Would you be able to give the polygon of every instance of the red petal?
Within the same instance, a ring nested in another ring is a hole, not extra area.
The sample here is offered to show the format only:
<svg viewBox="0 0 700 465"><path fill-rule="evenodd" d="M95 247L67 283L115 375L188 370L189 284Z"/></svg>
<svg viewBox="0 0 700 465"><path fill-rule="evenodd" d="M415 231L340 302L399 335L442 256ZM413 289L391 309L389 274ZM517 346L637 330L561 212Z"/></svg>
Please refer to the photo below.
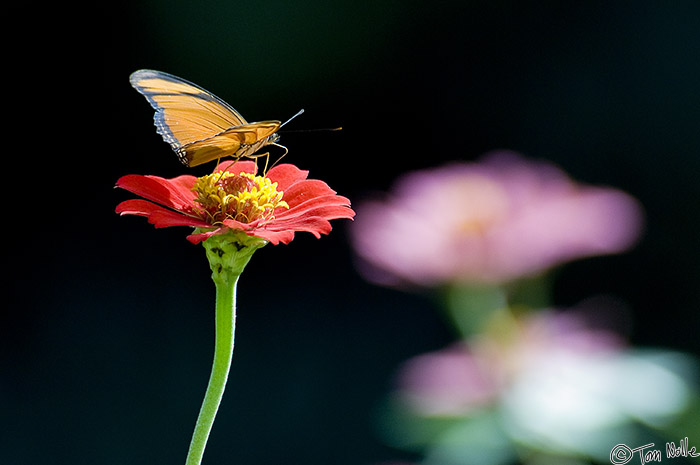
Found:
<svg viewBox="0 0 700 465"><path fill-rule="evenodd" d="M242 172L245 172L255 174L257 171L257 164L253 161L237 161L233 163L229 160L230 161L222 161L213 171L213 173L222 170L238 175Z"/></svg>
<svg viewBox="0 0 700 465"><path fill-rule="evenodd" d="M314 216L305 216L287 220L283 222L273 222L264 230L273 232L294 231L304 231L312 233L316 238L320 238L320 234L328 234L332 228L330 222L322 217Z"/></svg>
<svg viewBox="0 0 700 465"><path fill-rule="evenodd" d="M187 236L187 240L194 244L197 244L216 234L220 234L226 231L226 228L218 228L216 229L196 234L192 234Z"/></svg>
<svg viewBox="0 0 700 465"><path fill-rule="evenodd" d="M334 219L343 218L352 219L356 213L349 207L349 200L341 196L333 195L329 196L324 196L311 199L289 210L277 209L275 213L276 220L282 220L302 216L320 216L329 219Z"/></svg>
<svg viewBox="0 0 700 465"><path fill-rule="evenodd" d="M295 183L306 179L308 175L309 171L302 170L291 164L282 164L276 166L269 170L266 177L267 177L273 182L279 183L277 189L284 192L290 186Z"/></svg>
<svg viewBox="0 0 700 465"><path fill-rule="evenodd" d="M186 175L181 176L171 179L166 179L155 176L131 175L127 175L122 177L117 181L116 185L135 194L168 207L181 211L187 211L192 204L196 194L191 190L196 179L194 176Z"/></svg>
<svg viewBox="0 0 700 465"><path fill-rule="evenodd" d="M244 223L231 219L226 219L222 221L224 225L233 230L241 230L245 231L256 227L260 223L260 219L251 223Z"/></svg>
<svg viewBox="0 0 700 465"><path fill-rule="evenodd" d="M302 214L288 216L276 219L273 228L291 228L299 221L303 221L304 218L320 218L328 221L338 219L352 219L354 215L350 209L343 206L324 206Z"/></svg>
<svg viewBox="0 0 700 465"><path fill-rule="evenodd" d="M289 230L275 231L264 229L256 229L258 230L251 231L251 235L264 239L268 241L273 245L277 245L281 242L287 244L293 240L295 234L293 230Z"/></svg>
<svg viewBox="0 0 700 465"><path fill-rule="evenodd" d="M123 216L128 214L148 217L150 223L158 228L162 227L181 226L204 227L212 226L201 220L166 208L143 199L131 199L120 203L116 208L116 212Z"/></svg>
<svg viewBox="0 0 700 465"><path fill-rule="evenodd" d="M317 197L337 194L325 182L313 179L311 180L304 180L293 184L288 189L284 190L283 199L289 205L290 209L310 199Z"/></svg>

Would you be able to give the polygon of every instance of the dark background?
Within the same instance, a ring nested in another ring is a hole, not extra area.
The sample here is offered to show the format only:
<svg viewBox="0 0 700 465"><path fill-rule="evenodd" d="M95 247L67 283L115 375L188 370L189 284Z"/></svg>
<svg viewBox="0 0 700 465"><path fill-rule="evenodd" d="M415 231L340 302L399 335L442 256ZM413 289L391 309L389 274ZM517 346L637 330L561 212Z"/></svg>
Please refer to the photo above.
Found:
<svg viewBox="0 0 700 465"><path fill-rule="evenodd" d="M401 173L454 160L472 160L492 149L506 148L557 163L580 182L616 186L639 198L646 210L647 226L642 242L630 253L567 264L556 276L555 301L562 307L603 292L626 301L632 316L631 343L699 353L700 202L700 2L401 1L205 2L153 1L108 3L97 10L60 6L8 16L8 24L21 20L21 32L7 39L5 102L12 121L5 153L6 304L0 324L0 448L3 464L183 464L209 372L212 351L214 289L202 248L186 242L187 228L155 230L141 218L116 216L114 206L131 195L112 188L118 176L132 173L161 175L204 174L210 166L187 170L155 132L150 106L128 84L128 74L141 67L166 71L193 81L228 101L249 120L286 119L302 107L306 110L287 129L343 127L342 132L282 133L287 159L358 203L370 192L386 190ZM355 272L347 237L348 221L336 221L331 235L320 240L301 233L289 246L268 246L256 253L240 282L236 349L229 385L205 455L205 463L357 465L411 456L384 446L374 427L374 418L399 363L416 354L442 347L455 337L430 294L383 289L368 284Z"/></svg>

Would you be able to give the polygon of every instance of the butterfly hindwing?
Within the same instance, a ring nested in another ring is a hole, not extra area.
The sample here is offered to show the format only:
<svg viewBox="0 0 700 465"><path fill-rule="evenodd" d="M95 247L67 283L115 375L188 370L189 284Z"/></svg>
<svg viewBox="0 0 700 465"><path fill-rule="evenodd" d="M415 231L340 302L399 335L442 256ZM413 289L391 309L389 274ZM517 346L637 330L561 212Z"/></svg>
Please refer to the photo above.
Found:
<svg viewBox="0 0 700 465"><path fill-rule="evenodd" d="M231 106L205 89L183 79L163 72L151 70L138 70L129 77L133 87L146 98L155 111L154 120L158 132L177 154L181 161L188 166L195 166L212 160L229 156L241 157L253 155L254 151L277 140L275 133L280 126L280 121L267 121L256 123L249 123Z"/></svg>

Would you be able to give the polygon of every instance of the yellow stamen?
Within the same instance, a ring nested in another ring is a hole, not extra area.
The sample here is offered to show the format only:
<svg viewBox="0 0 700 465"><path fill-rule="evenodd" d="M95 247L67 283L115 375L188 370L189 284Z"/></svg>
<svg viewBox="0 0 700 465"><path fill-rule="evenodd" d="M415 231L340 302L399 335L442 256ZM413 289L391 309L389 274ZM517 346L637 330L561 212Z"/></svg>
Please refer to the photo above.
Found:
<svg viewBox="0 0 700 465"><path fill-rule="evenodd" d="M275 208L289 208L288 204L282 200L283 192L277 190L277 183L265 177L243 172L237 175L232 173L221 171L198 178L192 190L197 194L196 202L202 207L201 212L205 214L212 224L221 224L225 219L230 219L245 223L251 223L261 219L263 224L273 219Z"/></svg>

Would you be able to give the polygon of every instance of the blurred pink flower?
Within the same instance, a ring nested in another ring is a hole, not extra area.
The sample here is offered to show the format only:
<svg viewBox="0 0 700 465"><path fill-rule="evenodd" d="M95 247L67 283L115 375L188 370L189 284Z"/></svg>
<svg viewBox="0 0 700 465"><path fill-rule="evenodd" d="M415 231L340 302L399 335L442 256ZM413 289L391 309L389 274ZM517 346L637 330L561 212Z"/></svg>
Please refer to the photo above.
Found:
<svg viewBox="0 0 700 465"><path fill-rule="evenodd" d="M630 247L638 237L642 226L642 209L634 198L616 189L587 186L576 183L558 168L548 163L527 160L512 152L501 151L489 154L477 163L455 163L433 169L410 173L399 179L390 195L385 199L368 201L360 205L355 223L351 229L351 238L363 272L371 280L384 284L414 283L428 286L449 282L498 283L537 273L564 262L582 257L620 252Z"/></svg>
<svg viewBox="0 0 700 465"><path fill-rule="evenodd" d="M405 363L399 374L400 393L402 398L416 410L426 415L461 415L492 401L498 392L498 384L496 378L486 365L470 351L466 344L458 343L445 349L417 356Z"/></svg>
<svg viewBox="0 0 700 465"><path fill-rule="evenodd" d="M546 366L550 360L596 360L613 356L625 348L623 338L610 330L591 327L587 321L589 317L583 313L542 311L524 318L501 317L493 325L490 332L440 350L414 357L404 364L398 374L399 394L415 410L425 415L456 416L467 414L477 408L496 402L511 385L537 367Z"/></svg>

